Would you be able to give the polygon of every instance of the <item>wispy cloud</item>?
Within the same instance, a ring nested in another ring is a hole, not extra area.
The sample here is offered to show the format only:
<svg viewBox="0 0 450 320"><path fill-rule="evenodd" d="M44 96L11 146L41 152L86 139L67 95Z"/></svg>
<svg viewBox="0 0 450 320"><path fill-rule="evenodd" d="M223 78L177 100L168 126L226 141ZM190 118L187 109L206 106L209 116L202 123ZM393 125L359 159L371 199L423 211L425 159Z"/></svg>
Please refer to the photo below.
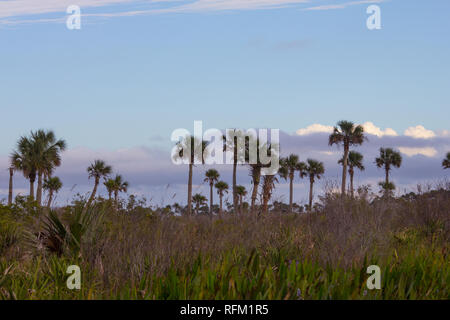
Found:
<svg viewBox="0 0 450 320"><path fill-rule="evenodd" d="M336 4L330 4L315 6L305 8L302 10L311 11L332 10L339 9L343 9L352 6L366 4L372 4L385 2L387 0L362 0L360 1L355 1L347 2Z"/></svg>
<svg viewBox="0 0 450 320"><path fill-rule="evenodd" d="M14 25L18 24L39 22L43 23L48 22L60 22L64 21L64 17L49 18L41 16L47 14L66 13L66 9L71 5L76 4L82 9L82 16L87 17L110 18L169 13L182 13L230 11L253 10L261 10L276 9L297 6L311 5L319 0L145 0L68 0L9 0L5 1L0 1L0 24L7 25ZM379 3L386 0L364 0L350 2L327 4L305 8L302 10L320 10L339 9L354 5L369 3ZM98 12L99 8L108 8L107 12ZM139 10L129 10L134 6L139 5ZM91 11L97 7L96 13Z"/></svg>

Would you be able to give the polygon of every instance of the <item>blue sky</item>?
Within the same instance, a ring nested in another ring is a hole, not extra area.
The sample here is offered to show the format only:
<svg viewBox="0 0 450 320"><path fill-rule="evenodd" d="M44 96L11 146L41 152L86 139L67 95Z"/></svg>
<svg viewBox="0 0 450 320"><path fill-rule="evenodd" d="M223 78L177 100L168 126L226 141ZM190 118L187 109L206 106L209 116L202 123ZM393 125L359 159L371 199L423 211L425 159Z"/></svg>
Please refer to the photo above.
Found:
<svg viewBox="0 0 450 320"><path fill-rule="evenodd" d="M40 0L38 5L31 0L0 0L0 102L2 118L0 156L6 159L19 136L40 128L53 129L58 136L66 139L70 149L112 152L134 147L169 148L170 133L178 127L192 129L194 120L202 120L206 128L249 128L262 127L277 128L291 134L312 124L333 125L339 120L348 119L359 123L372 122L379 128L391 128L400 134L409 128L419 125L438 134L449 129L450 107L450 40L450 2L446 0L421 1L417 0L368 1L328 0L201 0L179 1L73 0ZM70 4L79 4L83 13L81 30L67 30L65 8ZM366 29L366 8L374 3L381 7L382 30ZM437 148L439 157L450 143L446 140ZM2 178L0 189L6 185Z"/></svg>

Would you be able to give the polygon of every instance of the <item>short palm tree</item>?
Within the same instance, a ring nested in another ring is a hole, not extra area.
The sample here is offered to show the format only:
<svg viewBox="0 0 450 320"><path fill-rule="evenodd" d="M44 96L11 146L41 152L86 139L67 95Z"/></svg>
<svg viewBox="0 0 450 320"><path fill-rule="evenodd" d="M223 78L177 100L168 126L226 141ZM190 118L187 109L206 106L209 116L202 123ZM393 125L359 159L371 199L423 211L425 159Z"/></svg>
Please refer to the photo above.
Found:
<svg viewBox="0 0 450 320"><path fill-rule="evenodd" d="M227 183L223 181L220 181L215 184L215 187L219 196L220 203L219 210L219 215L222 215L223 211L223 197L225 193L229 193L228 192L229 187Z"/></svg>
<svg viewBox="0 0 450 320"><path fill-rule="evenodd" d="M307 159L307 163L305 165L305 171L307 176L309 176L310 182L309 203L309 211L313 210L312 209L313 193L313 187L316 178L319 179L321 178L325 171L323 163L316 160L311 159Z"/></svg>
<svg viewBox="0 0 450 320"><path fill-rule="evenodd" d="M444 169L449 169L450 167L450 153L449 151L446 155L446 158L443 160L442 165Z"/></svg>
<svg viewBox="0 0 450 320"><path fill-rule="evenodd" d="M197 215L199 214L199 210L201 206L202 206L206 203L207 199L203 195L196 193L198 194L194 194L192 198L193 201L195 206L195 210Z"/></svg>
<svg viewBox="0 0 450 320"><path fill-rule="evenodd" d="M29 180L29 197L32 202L34 199L34 185L36 178L38 169L37 168L40 160L37 152L35 152L36 147L34 143L30 138L26 137L22 137L18 140L16 149L11 155L11 165L14 170L21 171L25 178Z"/></svg>
<svg viewBox="0 0 450 320"><path fill-rule="evenodd" d="M348 171L350 178L350 189L352 199L354 196L354 187L353 183L354 179L354 171L356 167L358 169L364 172L365 168L363 164L363 156L361 153L354 151L350 151L348 157L348 167L349 167ZM338 162L339 164L343 164L343 158L341 158Z"/></svg>
<svg viewBox="0 0 450 320"><path fill-rule="evenodd" d="M117 210L118 207L118 198L119 192L127 192L129 185L130 184L126 181L124 181L121 175L116 175L114 179L113 178L114 183L114 187L113 187L115 206Z"/></svg>
<svg viewBox="0 0 450 320"><path fill-rule="evenodd" d="M343 145L344 149L343 162L342 181L341 190L342 195L345 195L346 182L346 178L348 162L348 157L350 146L355 145L361 145L364 141L366 139L364 135L364 128L360 125L356 125L350 121L339 121L335 127L334 126L333 132L329 137L329 145L332 146L332 144Z"/></svg>
<svg viewBox="0 0 450 320"><path fill-rule="evenodd" d="M239 186L236 186L236 191L239 198L239 211L242 215L243 211L243 198L247 195L247 191L245 187L241 185L237 185Z"/></svg>
<svg viewBox="0 0 450 320"><path fill-rule="evenodd" d="M112 172L112 167L108 165L102 160L95 160L87 169L87 171L89 175L89 179L94 177L94 187L86 206L87 207L89 207L92 203L95 197L100 180L102 178L106 179Z"/></svg>
<svg viewBox="0 0 450 320"><path fill-rule="evenodd" d="M9 186L8 201L8 205L10 205L12 204L13 196L13 183L14 167L11 166L9 169Z"/></svg>
<svg viewBox="0 0 450 320"><path fill-rule="evenodd" d="M299 158L296 154L292 154L285 158L280 159L280 165L279 174L283 179L288 180L289 178L289 212L292 212L293 204L293 183L295 175L295 172L299 170L300 166Z"/></svg>
<svg viewBox="0 0 450 320"><path fill-rule="evenodd" d="M389 181L389 174L390 170L394 167L399 168L402 163L402 157L400 152L396 151L391 148L380 148L380 156L375 159L375 162L378 168L384 168L385 172L385 182L379 184L385 191L386 196L390 191L395 190L395 185Z"/></svg>
<svg viewBox="0 0 450 320"><path fill-rule="evenodd" d="M114 192L115 182L112 178L108 179L104 182L104 186L106 187L108 194L108 200L112 201L112 193Z"/></svg>
<svg viewBox="0 0 450 320"><path fill-rule="evenodd" d="M50 209L53 198L53 197L62 187L62 183L58 177L49 177L44 181L43 188L45 190L48 192L48 197L47 208Z"/></svg>
<svg viewBox="0 0 450 320"><path fill-rule="evenodd" d="M209 213L212 214L213 206L213 192L214 184L219 181L218 180L220 176L219 172L217 170L213 169L210 169L206 171L204 181L209 183L210 189L210 200Z"/></svg>
<svg viewBox="0 0 450 320"><path fill-rule="evenodd" d="M204 164L204 153L208 143L196 137L191 135L187 135L187 136L176 144L177 150L177 157L188 161L189 166L188 181L188 189L187 210L187 214L190 215L192 214L192 189L193 167L196 159L197 160ZM201 152L195 152L195 150L201 150Z"/></svg>
<svg viewBox="0 0 450 320"><path fill-rule="evenodd" d="M268 204L271 198L274 188L275 190L275 185L278 181L278 180L275 175L264 175L263 178L262 194L263 202L263 207L262 211L266 214L268 213Z"/></svg>

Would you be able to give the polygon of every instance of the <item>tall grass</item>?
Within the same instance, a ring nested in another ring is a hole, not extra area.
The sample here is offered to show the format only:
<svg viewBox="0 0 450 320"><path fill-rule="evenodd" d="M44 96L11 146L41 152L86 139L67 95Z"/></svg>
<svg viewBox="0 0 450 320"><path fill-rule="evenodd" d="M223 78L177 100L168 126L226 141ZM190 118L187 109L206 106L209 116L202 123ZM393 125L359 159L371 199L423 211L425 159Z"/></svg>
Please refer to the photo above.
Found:
<svg viewBox="0 0 450 320"><path fill-rule="evenodd" d="M370 202L364 199L344 199L328 194L313 213L303 214L233 215L218 217L179 217L155 214L149 210L132 210L117 212L101 205L90 211L90 219L79 215L76 207L62 208L57 212L41 216L18 215L7 207L0 208L0 222L2 255L0 259L0 297L4 299L449 299L450 270L448 254L450 197L446 190L421 194L413 199L380 199ZM82 273L81 290L69 290L66 286L66 268L73 264L79 265ZM368 290L366 267L373 264L381 266L381 290ZM52 233L61 239L64 250L55 253L44 240L38 245L29 245L28 237L45 238ZM70 236L76 234L76 243Z"/></svg>

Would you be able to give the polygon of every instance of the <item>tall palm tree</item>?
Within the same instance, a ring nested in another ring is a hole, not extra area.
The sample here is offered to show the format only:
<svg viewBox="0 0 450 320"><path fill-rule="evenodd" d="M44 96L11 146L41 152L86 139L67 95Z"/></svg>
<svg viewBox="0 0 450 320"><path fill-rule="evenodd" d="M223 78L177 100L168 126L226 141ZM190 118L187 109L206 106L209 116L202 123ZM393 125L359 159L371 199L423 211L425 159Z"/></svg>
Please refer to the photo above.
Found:
<svg viewBox="0 0 450 320"><path fill-rule="evenodd" d="M206 171L204 181L209 183L210 189L210 199L209 214L212 214L213 206L213 192L214 184L219 181L218 180L220 176L220 175L217 170L213 169L210 169Z"/></svg>
<svg viewBox="0 0 450 320"><path fill-rule="evenodd" d="M268 204L272 195L274 188L275 190L275 185L278 181L278 180L275 175L264 175L263 180L262 192L263 200L263 207L262 211L266 214L268 213Z"/></svg>
<svg viewBox="0 0 450 320"><path fill-rule="evenodd" d="M32 202L34 199L34 184L36 179L37 173L37 167L40 160L36 151L36 146L30 138L26 137L22 137L18 140L16 148L11 155L10 159L11 161L11 165L14 169L22 172L25 178L29 180L29 198Z"/></svg>
<svg viewBox="0 0 450 320"><path fill-rule="evenodd" d="M252 179L252 183L253 187L252 188L251 201L250 212L253 213L255 212L255 206L258 193L258 189L261 179L261 171L263 167L263 165L259 163L255 163L257 164L249 164L250 168L250 172L249 175L250 175Z"/></svg>
<svg viewBox="0 0 450 320"><path fill-rule="evenodd" d="M89 179L94 177L94 187L86 206L87 209L92 203L95 197L99 183L101 178L107 178L112 172L112 167L108 165L102 160L95 160L87 169Z"/></svg>
<svg viewBox="0 0 450 320"><path fill-rule="evenodd" d="M293 180L294 182L295 172L300 169L300 164L298 155L292 154L285 158L280 159L280 165L279 174L283 179L288 180L289 178L289 212L292 212L293 204Z"/></svg>
<svg viewBox="0 0 450 320"><path fill-rule="evenodd" d="M188 182L188 189L187 210L187 214L190 215L192 214L192 189L193 167L196 159L204 163L204 153L206 149L208 143L192 135L188 135L176 144L178 150L177 154L179 158L187 160L189 165ZM201 150L201 154L199 154L194 150Z"/></svg>
<svg viewBox="0 0 450 320"><path fill-rule="evenodd" d="M361 145L366 138L364 135L364 128L360 125L356 125L350 121L339 121L335 127L334 126L333 132L329 137L329 145L331 146L334 144L343 145L344 149L343 161L342 182L341 191L342 195L345 195L346 183L346 177L348 161L349 148L353 145Z"/></svg>
<svg viewBox="0 0 450 320"><path fill-rule="evenodd" d="M205 204L207 200L203 195L196 193L192 198L193 201L195 206L195 210L197 215L199 214L199 210L201 206Z"/></svg>
<svg viewBox="0 0 450 320"><path fill-rule="evenodd" d="M443 160L442 165L444 169L449 169L450 167L450 153L449 151L446 155L446 158Z"/></svg>
<svg viewBox="0 0 450 320"><path fill-rule="evenodd" d="M53 198L54 194L56 194L62 187L62 183L58 177L49 177L44 181L43 188L45 190L48 192L48 197L47 208L50 208Z"/></svg>
<svg viewBox="0 0 450 320"><path fill-rule="evenodd" d="M36 164L37 174L38 180L36 194L36 202L41 206L43 179L50 177L55 167L61 166L61 154L66 148L66 142L61 139L57 140L53 131L39 130L35 132L31 132L31 138L35 147L35 152L37 152L39 161Z"/></svg>
<svg viewBox="0 0 450 320"><path fill-rule="evenodd" d="M11 166L9 169L9 186L8 201L8 205L10 205L12 204L13 196L13 183L14 167Z"/></svg>
<svg viewBox="0 0 450 320"><path fill-rule="evenodd" d="M348 164L349 168L348 170L350 178L350 189L352 199L354 196L354 185L353 187L354 169L356 168L360 170L360 171L364 171L365 169L364 165L363 164L363 156L361 153L354 151L350 151L348 157ZM342 157L338 162L339 164L343 164L344 159Z"/></svg>
<svg viewBox="0 0 450 320"><path fill-rule="evenodd" d="M378 168L384 168L385 172L385 182L380 184L385 191L386 196L390 191L395 189L395 185L389 181L389 174L390 170L394 167L399 168L402 163L402 157L400 152L396 151L391 148L380 148L380 156L375 159L375 162Z"/></svg>
<svg viewBox="0 0 450 320"><path fill-rule="evenodd" d="M306 169L306 173L310 180L309 204L309 211L313 210L312 209L313 193L313 186L316 178L319 179L321 178L325 171L323 163L313 159L307 159L307 164L305 165Z"/></svg>
<svg viewBox="0 0 450 320"><path fill-rule="evenodd" d="M114 187L113 187L115 206L117 210L118 207L118 198L119 192L127 192L129 185L130 184L126 181L124 181L121 175L116 175L114 179L113 178L114 183Z"/></svg>
<svg viewBox="0 0 450 320"><path fill-rule="evenodd" d="M220 202L219 211L219 215L222 215L223 211L223 197L225 193L229 193L228 192L229 187L227 183L223 181L220 181L215 184L215 187L219 196Z"/></svg>
<svg viewBox="0 0 450 320"><path fill-rule="evenodd" d="M244 138L243 131L238 129L234 129L229 131L228 132L228 136L225 142L226 150L231 150L233 153L233 166L232 183L233 203L233 207L236 213L237 212L238 204L238 197L236 188L237 184L237 167L238 161L243 160L239 158L240 152L246 150L239 150L238 139ZM245 148L245 144L241 147Z"/></svg>
<svg viewBox="0 0 450 320"><path fill-rule="evenodd" d="M245 187L241 185L237 185L239 186L236 186L236 191L239 198L239 211L242 215L243 211L243 198L247 195L247 191Z"/></svg>
<svg viewBox="0 0 450 320"><path fill-rule="evenodd" d="M104 186L106 187L108 194L108 200L112 201L112 194L114 191L115 181L112 179L108 179L104 182Z"/></svg>

